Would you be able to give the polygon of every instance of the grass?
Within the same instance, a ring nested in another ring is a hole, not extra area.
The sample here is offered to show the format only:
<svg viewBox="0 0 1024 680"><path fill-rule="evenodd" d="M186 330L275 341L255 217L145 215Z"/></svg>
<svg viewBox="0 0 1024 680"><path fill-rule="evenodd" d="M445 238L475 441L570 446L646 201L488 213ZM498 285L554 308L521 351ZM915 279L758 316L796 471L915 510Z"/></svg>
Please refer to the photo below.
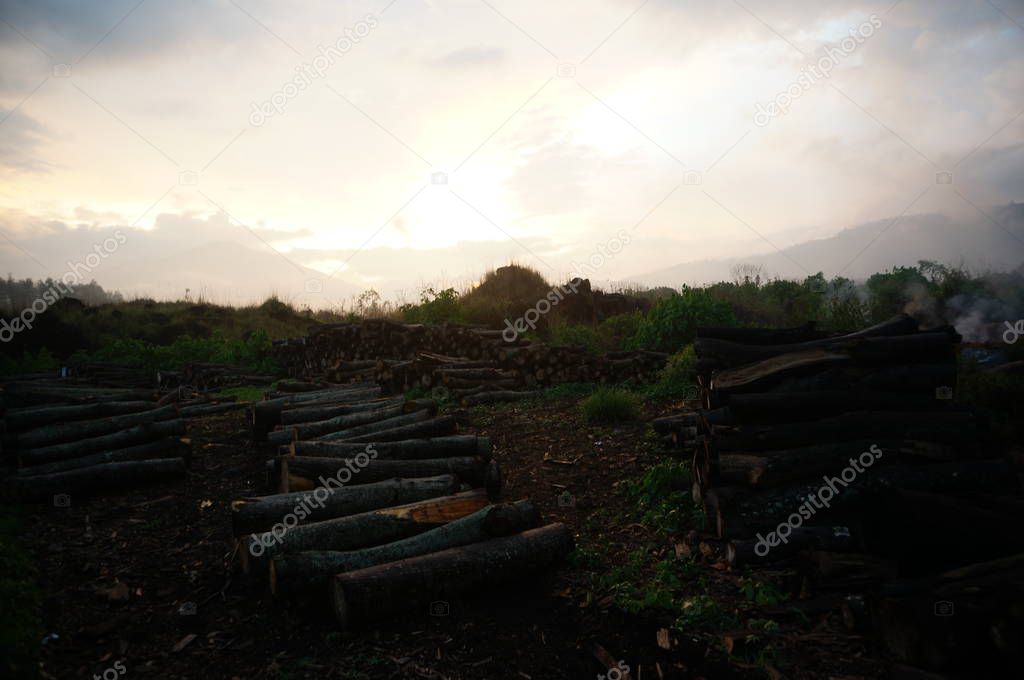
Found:
<svg viewBox="0 0 1024 680"><path fill-rule="evenodd" d="M627 422L634 420L638 417L640 409L640 402L636 395L624 389L607 387L600 387L582 402L580 406L583 417L588 424L597 425L606 425Z"/></svg>

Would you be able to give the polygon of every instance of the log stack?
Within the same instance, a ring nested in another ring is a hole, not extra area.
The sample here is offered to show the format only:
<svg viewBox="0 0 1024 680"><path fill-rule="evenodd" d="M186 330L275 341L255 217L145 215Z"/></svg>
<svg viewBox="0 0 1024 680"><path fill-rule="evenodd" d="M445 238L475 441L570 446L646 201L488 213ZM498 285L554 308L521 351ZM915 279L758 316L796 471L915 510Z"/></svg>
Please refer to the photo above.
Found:
<svg viewBox="0 0 1024 680"><path fill-rule="evenodd" d="M358 323L314 327L307 337L274 343L274 356L291 376L319 376L336 383L374 381L390 391L403 391L416 387L443 387L459 398L485 392L510 392L571 382L621 382L627 380L643 382L655 379L667 360L667 354L644 351L617 352L597 357L582 347L549 345L518 338L509 340L501 330L450 324L436 325L404 324L382 319L368 319ZM508 400L512 395L504 394L479 402Z"/></svg>
<svg viewBox="0 0 1024 680"><path fill-rule="evenodd" d="M80 382L30 380L9 382L2 387L3 421L2 440L5 464L10 470L3 484L4 496L12 501L65 503L68 497L123 491L145 483L183 477L190 455L185 434L184 418L190 416L186 409L174 404L159 404L154 390L85 385Z"/></svg>
<svg viewBox="0 0 1024 680"><path fill-rule="evenodd" d="M863 616L847 601L849 625L872 624L881 644L902 662L937 670L970 669L967 656L945 649L944 639L978 644L985 653L985 669L1017 667L1023 622L1019 611L1006 608L993 593L1019 591L1024 536L1019 529L1024 513L1019 460L1001 455L978 416L955 403L958 335L950 327L922 331L909 316L901 315L877 326L842 335L824 334L811 327L788 329L699 329L697 342L699 403L694 408L659 419L654 428L692 461L693 497L704 509L711 531L726 543L726 560L734 567L784 564L803 574L805 593L852 593L869 603ZM991 614L999 623L969 631L956 624L936 624L933 608L948 600L950 609L964 609L975 624Z"/></svg>

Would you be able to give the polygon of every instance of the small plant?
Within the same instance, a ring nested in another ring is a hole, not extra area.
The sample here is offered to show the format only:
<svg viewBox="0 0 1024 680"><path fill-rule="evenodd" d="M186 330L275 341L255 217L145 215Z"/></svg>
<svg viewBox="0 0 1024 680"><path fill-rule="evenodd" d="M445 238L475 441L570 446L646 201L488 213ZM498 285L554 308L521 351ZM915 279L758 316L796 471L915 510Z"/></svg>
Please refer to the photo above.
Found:
<svg viewBox="0 0 1024 680"><path fill-rule="evenodd" d="M597 390L589 397L582 402L581 409L585 421L591 424L611 424L625 422L636 419L639 413L639 401L634 394L623 389L603 387Z"/></svg>
<svg viewBox="0 0 1024 680"><path fill-rule="evenodd" d="M654 397L671 398L694 398L696 394L695 378L696 374L696 356L693 345L688 345L672 356L660 373L658 382L649 388L648 392Z"/></svg>
<svg viewBox="0 0 1024 680"><path fill-rule="evenodd" d="M715 632L725 630L734 626L734 617L727 615L710 595L700 594L682 601L682 612L675 622L674 626L679 632L690 635L698 631Z"/></svg>
<svg viewBox="0 0 1024 680"><path fill-rule="evenodd" d="M703 514L700 508L693 503L690 493L691 479L687 465L680 461L669 460L658 463L647 470L639 479L627 481L624 486L627 497L636 502L642 514L640 521L664 534L678 533L691 528L703 527Z"/></svg>
<svg viewBox="0 0 1024 680"><path fill-rule="evenodd" d="M751 578L741 578L739 582L740 588L747 600L759 606L772 606L784 601L788 598L771 584Z"/></svg>

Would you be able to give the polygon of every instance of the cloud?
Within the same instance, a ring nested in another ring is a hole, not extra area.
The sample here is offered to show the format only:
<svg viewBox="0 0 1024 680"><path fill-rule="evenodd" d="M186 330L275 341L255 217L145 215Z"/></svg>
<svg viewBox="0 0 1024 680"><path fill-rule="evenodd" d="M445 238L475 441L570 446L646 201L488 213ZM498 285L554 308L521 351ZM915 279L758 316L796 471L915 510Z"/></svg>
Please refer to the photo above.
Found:
<svg viewBox="0 0 1024 680"><path fill-rule="evenodd" d="M432 62L435 66L445 68L467 68L483 66L492 66L503 62L507 56L505 50L495 47L474 46L451 51Z"/></svg>
<svg viewBox="0 0 1024 680"><path fill-rule="evenodd" d="M13 173L23 172L28 173L37 173L46 172L52 167L50 163L36 155L39 148L48 138L50 132L45 125L20 110L8 111L0 111L0 120L4 121L0 127L0 168Z"/></svg>

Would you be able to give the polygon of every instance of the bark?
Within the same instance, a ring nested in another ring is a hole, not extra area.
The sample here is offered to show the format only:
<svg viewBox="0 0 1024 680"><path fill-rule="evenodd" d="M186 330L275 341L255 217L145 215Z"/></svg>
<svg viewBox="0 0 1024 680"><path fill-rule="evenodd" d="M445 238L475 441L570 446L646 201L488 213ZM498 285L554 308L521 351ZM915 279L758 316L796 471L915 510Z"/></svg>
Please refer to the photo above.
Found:
<svg viewBox="0 0 1024 680"><path fill-rule="evenodd" d="M179 413L180 417L185 418L193 418L211 415L215 415L243 409L249 405L244 402L238 403L230 402L228 403L206 404L184 406L180 408Z"/></svg>
<svg viewBox="0 0 1024 680"><path fill-rule="evenodd" d="M369 412L384 408L396 406L406 402L404 397L376 400L358 404L350 404L346 403L323 405L287 409L281 412L281 424L284 426L325 420L339 416L365 412Z"/></svg>
<svg viewBox="0 0 1024 680"><path fill-rule="evenodd" d="M471 456L489 459L493 453L490 438L468 435L455 435L423 439L412 439L374 443L378 460L411 460ZM366 450L366 444L319 441L297 441L288 446L279 448L279 454L326 458L350 458Z"/></svg>
<svg viewBox="0 0 1024 680"><path fill-rule="evenodd" d="M450 474L436 477L413 479L393 479L371 484L349 487L339 487L334 485L329 489L290 493L244 499L232 502L233 531L236 536L266 531L275 525L282 522L287 515L294 514L300 524L307 524L390 506L399 505L455 493L459 486L457 479ZM300 505L304 512L296 512Z"/></svg>
<svg viewBox="0 0 1024 680"><path fill-rule="evenodd" d="M343 629L351 629L370 619L390 615L398 611L424 606L429 602L501 586L512 581L529 578L550 568L565 558L573 548L572 534L564 524L553 524L506 537L497 538L337 575L331 581L332 601L337 620Z"/></svg>
<svg viewBox="0 0 1024 680"><path fill-rule="evenodd" d="M360 467L358 458L333 458L281 457L268 462L268 471L272 488L278 488L280 493L292 491L307 491L321 485L319 479L348 478L347 485L361 485L394 478L409 479L454 474L459 481L476 487L484 485L487 477L488 462L472 457L460 457L406 461L400 460L375 460L372 452L367 455L366 464Z"/></svg>
<svg viewBox="0 0 1024 680"><path fill-rule="evenodd" d="M313 439L319 436L336 432L345 431L376 423L392 422L396 424L404 424L395 418L404 414L417 414L421 410L427 415L417 415L416 419L424 419L436 413L437 404L430 400L415 400L368 411L336 416L327 420L289 425L285 430L269 433L268 443L279 445L298 439ZM403 422L415 422L412 418Z"/></svg>
<svg viewBox="0 0 1024 680"><path fill-rule="evenodd" d="M117 416L146 411L153 409L154 405L152 401L114 401L65 406L40 407L8 410L4 415L9 430L16 431L45 426L54 423L65 423L96 418Z"/></svg>
<svg viewBox="0 0 1024 680"><path fill-rule="evenodd" d="M275 595L282 592L325 587L333 575L387 563L512 534L536 527L540 521L539 513L530 501L524 500L515 503L492 505L410 537L384 544L374 536L373 547L353 546L343 550L329 550L317 545L310 545L315 550L293 554L280 554L273 559L269 569L270 589ZM284 551L295 553L294 547L290 546Z"/></svg>
<svg viewBox="0 0 1024 680"><path fill-rule="evenodd" d="M436 403L432 408L423 408L419 410L378 420L370 423L348 427L339 427L319 435L316 439L326 441L339 440L348 440L363 435L428 421L436 414Z"/></svg>
<svg viewBox="0 0 1024 680"><path fill-rule="evenodd" d="M22 477L10 477L5 483L5 491L9 497L22 502L33 502L52 501L54 496L61 494L76 495L81 494L90 495L114 491L130 491L145 483L183 477L186 471L185 462L180 458L170 458L138 461L107 463L64 472Z"/></svg>
<svg viewBox="0 0 1024 680"><path fill-rule="evenodd" d="M449 436L457 433L457 426L454 416L443 416L421 422L353 437L346 437L341 441L350 442L387 442L415 438L428 438Z"/></svg>
<svg viewBox="0 0 1024 680"><path fill-rule="evenodd" d="M932 411L949 408L944 402L936 399L934 395L914 395L856 389L852 390L801 392L770 392L737 394L731 395L725 400L732 418L737 422L765 421L775 423L782 419L789 421L808 420L831 414L861 411Z"/></svg>
<svg viewBox="0 0 1024 680"><path fill-rule="evenodd" d="M373 388L335 389L313 392L291 394L275 398L269 398L253 405L253 423L254 433L260 441L275 426L280 424L281 413L287 407L301 404L306 405L336 403L344 402L351 403L379 398L381 391L379 387Z"/></svg>
<svg viewBox="0 0 1024 680"><path fill-rule="evenodd" d="M62 443L76 441L117 432L133 426L167 420L177 417L177 407L169 405L162 407L140 412L89 420L49 425L18 434L15 438L14 444L17 448L24 449L40 448Z"/></svg>
<svg viewBox="0 0 1024 680"><path fill-rule="evenodd" d="M738 368L728 369L717 373L712 377L711 389L717 391L744 390L753 391L756 386L765 384L796 372L820 371L824 368L849 363L851 359L846 355L821 349L810 349L803 351L783 354Z"/></svg>
<svg viewBox="0 0 1024 680"><path fill-rule="evenodd" d="M142 424L114 433L81 440L21 451L19 457L22 465L34 465L53 462L100 452L123 448L173 436L179 436L185 433L184 420L169 420L159 422Z"/></svg>
<svg viewBox="0 0 1024 680"><path fill-rule="evenodd" d="M189 446L176 437L170 437L152 442L119 449L56 462L19 468L15 474L19 476L27 476L63 472L111 462L125 462L161 458L182 457L189 465L191 458L191 451Z"/></svg>

